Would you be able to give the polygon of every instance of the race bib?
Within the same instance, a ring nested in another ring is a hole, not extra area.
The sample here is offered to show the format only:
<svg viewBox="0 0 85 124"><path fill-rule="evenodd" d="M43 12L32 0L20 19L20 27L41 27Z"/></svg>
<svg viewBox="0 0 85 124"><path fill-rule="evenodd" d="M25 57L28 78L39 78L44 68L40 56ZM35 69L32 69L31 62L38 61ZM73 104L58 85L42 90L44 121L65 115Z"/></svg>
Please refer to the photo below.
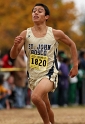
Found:
<svg viewBox="0 0 85 124"><path fill-rule="evenodd" d="M48 58L49 57L40 55L30 54L30 67L33 68L37 69L38 70L46 70L48 61Z"/></svg>

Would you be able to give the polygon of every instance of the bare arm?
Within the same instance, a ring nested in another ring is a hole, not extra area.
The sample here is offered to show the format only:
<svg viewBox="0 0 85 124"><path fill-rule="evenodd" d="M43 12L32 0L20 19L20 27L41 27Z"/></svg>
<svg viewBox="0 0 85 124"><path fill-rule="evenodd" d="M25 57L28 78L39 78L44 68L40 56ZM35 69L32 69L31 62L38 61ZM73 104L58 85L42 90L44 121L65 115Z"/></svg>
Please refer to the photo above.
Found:
<svg viewBox="0 0 85 124"><path fill-rule="evenodd" d="M54 36L56 40L59 40L63 42L64 43L69 46L71 54L73 64L73 68L71 70L69 75L72 77L75 77L73 76L77 75L78 71L78 58L76 46L74 42L66 35L64 34L65 33L59 30L53 30Z"/></svg>
<svg viewBox="0 0 85 124"><path fill-rule="evenodd" d="M18 55L20 51L21 50L23 45L24 45L26 34L26 30L25 30L22 32L21 33L19 36L15 37L13 46L12 47L10 53L10 57L13 59L15 59Z"/></svg>

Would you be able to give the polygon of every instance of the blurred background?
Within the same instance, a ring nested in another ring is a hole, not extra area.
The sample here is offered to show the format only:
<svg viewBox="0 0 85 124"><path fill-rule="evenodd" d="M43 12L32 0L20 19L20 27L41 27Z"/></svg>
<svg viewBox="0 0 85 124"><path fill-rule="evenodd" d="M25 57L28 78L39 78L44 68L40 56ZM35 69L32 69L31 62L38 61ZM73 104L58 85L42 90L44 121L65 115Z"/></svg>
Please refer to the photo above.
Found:
<svg viewBox="0 0 85 124"><path fill-rule="evenodd" d="M60 71L59 76L58 88L56 89L54 93L49 93L49 96L51 103L52 106L58 106L79 105L84 105L85 103L85 93L84 89L85 85L84 81L85 79L85 6L85 1L83 0L52 0L48 1L44 0L28 0L30 1L24 0L8 0L4 2L4 0L0 1L0 76L0 91L1 89L0 94L1 94L0 99L0 103L2 103L0 107L1 109L5 107L6 108L8 109L14 107L20 108L25 107L32 107L32 102L31 104L30 96L31 92L28 86L27 76L25 71L26 65L26 57L23 51L23 49L19 56L16 60L12 60L9 55L9 52L13 44L14 40L15 37L20 34L20 32L24 30L33 25L32 21L31 16L32 9L35 4L39 2L46 4L49 8L51 13L50 18L47 23L47 25L54 27L53 28L62 30L66 34L74 41L77 47L78 52L79 64L79 70L78 75L74 78L72 79L68 78L69 71L72 65L71 64L70 56L68 47L63 44L60 41L58 58L59 70ZM23 81L20 84L19 81ZM23 98L21 99L18 98Z"/></svg>

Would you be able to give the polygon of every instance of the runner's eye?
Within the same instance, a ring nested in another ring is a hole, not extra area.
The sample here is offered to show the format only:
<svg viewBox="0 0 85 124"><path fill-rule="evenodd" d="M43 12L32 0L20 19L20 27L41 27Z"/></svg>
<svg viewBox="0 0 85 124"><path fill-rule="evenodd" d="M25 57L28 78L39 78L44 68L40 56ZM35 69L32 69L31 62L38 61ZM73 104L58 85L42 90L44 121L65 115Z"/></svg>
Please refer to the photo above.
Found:
<svg viewBox="0 0 85 124"><path fill-rule="evenodd" d="M38 10L39 11L37 12L42 13L42 10ZM33 11L34 14L37 10L34 10Z"/></svg>
<svg viewBox="0 0 85 124"><path fill-rule="evenodd" d="M40 10L37 12L42 13L42 11Z"/></svg>
<svg viewBox="0 0 85 124"><path fill-rule="evenodd" d="M39 9L38 12L41 13L43 12L43 9Z"/></svg>
<svg viewBox="0 0 85 124"><path fill-rule="evenodd" d="M35 11L37 10L33 10L33 13L37 12Z"/></svg>
<svg viewBox="0 0 85 124"><path fill-rule="evenodd" d="M43 13L44 11L44 9L42 8L34 8L32 12L34 13L38 12L36 13Z"/></svg>

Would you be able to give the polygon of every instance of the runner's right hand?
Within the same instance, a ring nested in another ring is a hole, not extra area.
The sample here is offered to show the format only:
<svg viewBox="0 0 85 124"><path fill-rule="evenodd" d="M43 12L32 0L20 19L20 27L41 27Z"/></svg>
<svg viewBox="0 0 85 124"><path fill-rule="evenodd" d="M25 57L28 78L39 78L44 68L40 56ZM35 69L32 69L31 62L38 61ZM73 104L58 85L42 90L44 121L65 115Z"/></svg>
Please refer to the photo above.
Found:
<svg viewBox="0 0 85 124"><path fill-rule="evenodd" d="M15 37L14 44L14 46L18 46L21 42L23 38L23 37L19 35L20 36Z"/></svg>

